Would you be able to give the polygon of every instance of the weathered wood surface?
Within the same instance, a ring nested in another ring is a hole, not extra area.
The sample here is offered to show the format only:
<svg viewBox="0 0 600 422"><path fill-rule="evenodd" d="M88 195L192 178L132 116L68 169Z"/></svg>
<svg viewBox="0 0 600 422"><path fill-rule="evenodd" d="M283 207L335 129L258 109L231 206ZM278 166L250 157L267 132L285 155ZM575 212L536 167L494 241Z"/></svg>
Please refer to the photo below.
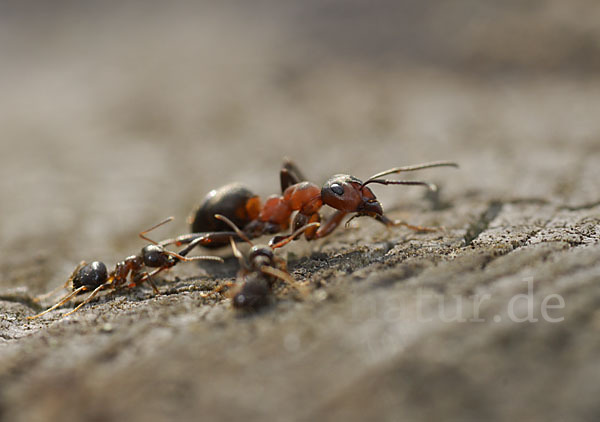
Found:
<svg viewBox="0 0 600 422"><path fill-rule="evenodd" d="M20 42L21 50L11 50L4 38L1 46L10 59L0 80L2 91L0 265L0 416L6 421L221 419L272 420L598 420L600 387L600 84L591 44L598 30L552 1L552 7L517 10L506 4L504 15L489 5L483 8L497 17L454 45L439 32L421 36L425 53L409 61L388 61L373 45L394 51L384 33L374 32L377 43L339 50L340 34L354 34L353 40L371 39L341 19L316 19L312 30L299 31L289 10L268 22L255 13L208 8L200 13L149 13L147 22L128 27L129 10L84 10L37 21L36 30L18 24L32 20L31 12L12 15L4 29ZM461 170L435 169L417 176L441 184L439 197L423 196L419 188L375 187L389 215L419 224L445 227L440 233L416 234L401 228L390 230L364 218L318 243L298 241L282 252L295 278L307 284L304 292L282 291L277 305L254 317L239 317L219 295L204 296L214 285L233 278L237 267L231 258L222 266L181 265L166 275L158 297L147 287L104 296L67 319L59 319L69 306L31 323L24 318L38 311L28 298L62 284L80 260L102 259L110 266L143 246L136 232L171 214L178 220L159 230L157 238L186 231L185 216L209 189L237 179L264 196L277 191L280 158L290 155L316 183L340 171L363 177L392 166L442 159L459 161ZM440 22L458 27L432 13L418 17L429 32ZM33 41L52 33L55 51L47 54ZM550 53L534 45L550 42L557 26L565 31ZM69 18L93 15L97 20L81 27ZM533 44L519 43L510 34L526 34ZM447 47L446 56L435 50L436 42ZM459 10L468 10L468 2L455 2Z"/></svg>

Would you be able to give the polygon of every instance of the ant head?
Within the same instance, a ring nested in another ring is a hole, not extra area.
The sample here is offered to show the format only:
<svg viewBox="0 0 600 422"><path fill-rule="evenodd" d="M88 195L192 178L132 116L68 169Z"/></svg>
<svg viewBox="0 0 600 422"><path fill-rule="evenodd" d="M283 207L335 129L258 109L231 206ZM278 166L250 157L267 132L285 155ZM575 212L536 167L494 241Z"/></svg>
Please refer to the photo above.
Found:
<svg viewBox="0 0 600 422"><path fill-rule="evenodd" d="M381 216L383 212L382 206L375 196L371 189L365 186L362 181L352 176L340 174L334 176L327 181L322 188L321 192L321 196L323 203L338 210L350 213L355 212L359 215L367 215L372 217Z"/></svg>
<svg viewBox="0 0 600 422"><path fill-rule="evenodd" d="M153 268L162 267L166 265L171 261L171 257L165 253L165 249L159 245L150 244L146 246L142 249L141 255L143 259L145 266Z"/></svg>
<svg viewBox="0 0 600 422"><path fill-rule="evenodd" d="M107 281L108 277L107 269L104 263L97 261L95 261L82 267L77 273L73 279L73 290L84 286L91 290L96 288Z"/></svg>
<svg viewBox="0 0 600 422"><path fill-rule="evenodd" d="M272 249L269 247L257 245L258 246L253 246L250 250L248 257L249 264L251 269L255 271L259 269L264 266L274 266L275 256Z"/></svg>
<svg viewBox="0 0 600 422"><path fill-rule="evenodd" d="M232 299L232 305L236 308L251 312L256 311L268 305L270 301L270 297L271 289L267 281L256 273L252 273L243 285L240 291L235 294Z"/></svg>

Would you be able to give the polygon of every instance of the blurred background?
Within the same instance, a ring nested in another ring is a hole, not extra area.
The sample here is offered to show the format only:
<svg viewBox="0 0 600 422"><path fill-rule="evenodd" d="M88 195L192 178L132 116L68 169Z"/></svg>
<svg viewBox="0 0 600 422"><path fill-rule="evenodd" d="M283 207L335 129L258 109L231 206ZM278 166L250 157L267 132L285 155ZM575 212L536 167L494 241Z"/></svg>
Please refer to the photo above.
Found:
<svg viewBox="0 0 600 422"><path fill-rule="evenodd" d="M279 0L199 2L118 1L60 1L49 2L0 2L0 213L0 241L4 258L14 250L58 250L55 264L69 267L82 256L119 255L136 241L135 233L170 214L179 220L163 236L186 230L185 216L208 190L237 179L263 195L278 190L278 170L283 156L293 157L311 179L319 183L334 173L346 172L363 178L388 167L440 159L457 160L464 170L453 174L448 189L454 193L479 192L487 195L548 196L573 204L595 200L600 127L600 4L595 1L507 1L455 0L442 2L409 0L349 1L283 1ZM381 192L385 205L416 195L412 189Z"/></svg>

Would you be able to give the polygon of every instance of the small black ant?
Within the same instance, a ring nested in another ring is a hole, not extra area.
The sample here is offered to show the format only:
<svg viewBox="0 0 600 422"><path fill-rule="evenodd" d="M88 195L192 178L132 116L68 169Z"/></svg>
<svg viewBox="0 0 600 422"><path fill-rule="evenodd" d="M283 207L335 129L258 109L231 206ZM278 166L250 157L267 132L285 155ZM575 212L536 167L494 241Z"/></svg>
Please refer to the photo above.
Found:
<svg viewBox="0 0 600 422"><path fill-rule="evenodd" d="M214 190L207 195L190 220L192 233L163 241L162 245L174 244L179 245L202 239L198 244L210 248L225 246L231 236L238 242L241 238L236 232L232 232L222 221L214 221L214 214L224 215L241 228L247 238L251 239L266 234L281 233L289 228L292 214L297 211L292 223L292 231L308 224L321 221L320 210L325 204L335 209L335 213L319 227L311 227L305 230L304 235L307 240L323 238L333 232L347 214L355 213L353 217L369 216L387 226L403 226L416 231L435 231L436 229L412 225L402 221L389 219L383 212L383 207L367 184L398 185L413 185L424 186L433 191L437 191L437 186L428 182L412 180L388 180L381 177L391 174L438 167L459 167L455 162L441 161L394 168L375 174L363 182L355 177L344 174L333 175L322 187L307 181L293 162L286 160L280 172L281 195L270 195L262 205L260 198L248 189L237 183L230 184ZM292 235L272 237L270 244L275 245Z"/></svg>
<svg viewBox="0 0 600 422"><path fill-rule="evenodd" d="M226 224L244 241L252 246L246 260L236 245L232 236L230 242L234 256L239 260L240 268L237 278L241 285L230 294L233 307L245 311L253 312L270 304L273 286L278 279L282 280L295 287L297 283L287 271L286 261L275 255L274 250L285 245L308 229L318 227L320 223L312 223L298 229L283 241L271 246L254 245L244 232L237 227L230 219L222 215L216 214L214 218Z"/></svg>
<svg viewBox="0 0 600 422"><path fill-rule="evenodd" d="M80 304L72 310L64 315L65 317L75 312L90 301L100 292L107 289L115 290L126 287L133 288L147 281L153 289L156 294L160 293L151 278L160 272L171 268L181 261L210 260L223 262L222 258L210 256L203 256L185 257L197 245L198 241L192 242L178 253L167 250L160 244L145 236L149 232L171 221L174 217L169 217L156 225L139 233L139 237L151 243L142 248L140 254L130 256L117 263L113 271L108 273L106 265L99 261L94 261L88 264L84 260L77 266L63 287L67 289L70 283L72 287L72 291L58 301L55 305L36 315L27 317L29 319L35 319L57 308L70 300L77 295L91 291L88 297ZM151 272L143 271L143 267L154 268ZM44 296L54 294L54 291Z"/></svg>

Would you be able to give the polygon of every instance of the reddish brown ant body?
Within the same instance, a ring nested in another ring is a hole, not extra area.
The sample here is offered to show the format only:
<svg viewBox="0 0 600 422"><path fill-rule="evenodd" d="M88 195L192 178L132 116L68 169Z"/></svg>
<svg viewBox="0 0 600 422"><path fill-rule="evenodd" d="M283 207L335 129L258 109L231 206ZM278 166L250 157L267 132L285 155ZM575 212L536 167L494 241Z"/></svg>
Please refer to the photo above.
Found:
<svg viewBox="0 0 600 422"><path fill-rule="evenodd" d="M429 228L411 225L402 221L394 221L384 215L382 206L371 189L367 185L375 183L386 185L415 185L424 186L431 190L437 190L436 185L422 181L381 179L385 175L437 167L459 167L456 163L443 161L393 168L376 174L363 182L355 177L343 174L334 175L321 187L305 180L301 173L292 162L286 161L280 173L282 195L269 196L262 206L259 197L239 184L231 184L210 192L195 213L191 221L192 233L164 241L163 245L174 244L180 245L201 239L198 244L207 247L220 247L226 245L231 236L239 242L240 236L230 231L220 222L210 221L213 214L222 214L241 227L246 237L250 239L266 234L274 234L289 230L292 213L297 212L292 222L292 231L311 223L321 221L320 209L325 205L335 208L334 214L318 228L312 227L304 231L305 239L310 240L322 238L333 232L347 214L355 213L353 217L368 216L388 226L401 225L417 231L432 231ZM291 235L272 237L270 244L277 244Z"/></svg>
<svg viewBox="0 0 600 422"><path fill-rule="evenodd" d="M70 315L92 300L102 290L110 289L115 290L126 287L135 287L146 281L151 285L155 293L160 293L151 278L160 272L171 268L181 261L212 260L223 262L222 258L209 256L198 256L187 258L186 255L197 245L198 241L192 241L188 246L178 253L167 250L157 242L147 238L145 234L170 221L174 218L170 217L154 226L141 232L138 236L151 243L142 248L140 254L130 256L117 263L113 271L109 273L104 262L96 261L87 264L84 260L77 266L63 288L67 288L72 283L72 292L60 299L57 303L46 310L36 315L28 317L28 319L35 319L57 308L70 300L77 295L91 291L88 297L80 304L64 316ZM144 271L144 267L155 268L150 272Z"/></svg>
<svg viewBox="0 0 600 422"><path fill-rule="evenodd" d="M229 238L233 252L240 263L240 269L237 278L241 285L238 289L234 289L230 294L234 308L249 312L254 312L270 304L272 300L272 291L277 280L282 280L294 287L297 283L288 272L285 260L275 255L274 250L283 246L307 230L318 227L320 223L312 223L298 229L284 240L271 246L254 245L244 232L239 229L231 220L224 216L216 214L215 218L228 226L243 240L250 244L251 248L246 259L238 249L232 237Z"/></svg>

